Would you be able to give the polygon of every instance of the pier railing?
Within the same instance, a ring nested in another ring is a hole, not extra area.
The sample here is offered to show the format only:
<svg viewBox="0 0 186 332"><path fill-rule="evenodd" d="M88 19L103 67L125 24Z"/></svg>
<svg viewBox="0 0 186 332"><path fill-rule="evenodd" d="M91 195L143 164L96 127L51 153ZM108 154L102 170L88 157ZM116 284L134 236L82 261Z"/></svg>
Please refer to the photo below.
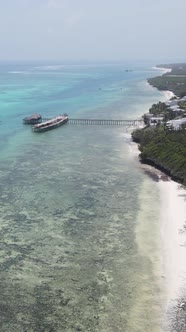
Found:
<svg viewBox="0 0 186 332"><path fill-rule="evenodd" d="M84 119L86 118L80 119L70 118L67 123L67 124L72 125L96 125L115 126L139 126L144 124L144 123L143 119L128 120L114 119ZM42 119L42 122L50 120L49 118Z"/></svg>

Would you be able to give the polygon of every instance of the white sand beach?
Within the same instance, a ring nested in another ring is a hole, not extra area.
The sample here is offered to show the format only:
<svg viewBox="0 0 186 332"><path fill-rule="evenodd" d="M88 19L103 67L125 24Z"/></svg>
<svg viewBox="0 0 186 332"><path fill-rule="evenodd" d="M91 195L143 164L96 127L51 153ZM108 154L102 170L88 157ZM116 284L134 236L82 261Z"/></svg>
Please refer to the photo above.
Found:
<svg viewBox="0 0 186 332"><path fill-rule="evenodd" d="M162 74L171 72L173 70L170 68L156 67L157 66L151 68L159 71L162 71Z"/></svg>
<svg viewBox="0 0 186 332"><path fill-rule="evenodd" d="M184 229L184 224L186 227L186 191L177 183L173 181L169 181L165 182L161 181L159 183L160 195L161 213L160 218L161 226L162 256L162 265L164 276L164 284L166 291L167 305L171 304L170 300L171 301L177 300L181 296L183 295L183 291L186 286L186 229Z"/></svg>
<svg viewBox="0 0 186 332"><path fill-rule="evenodd" d="M146 203L147 202L148 194L148 189L151 190L151 195L153 199L153 192L154 188L158 188L159 192L159 199L157 203L155 200L153 206L151 206L153 219L157 207L157 223L151 231L153 234L153 238L149 234L146 240L144 235L148 228L144 223L145 218L144 215L147 204L142 206L138 218L139 223L136 229L136 241L140 251L151 258L152 262L153 270L157 278L157 283L160 281L162 291L160 300L164 308L161 314L165 317L171 307L175 306L178 302L186 294L186 190L179 184L171 180L163 173L152 166L141 164L139 162L139 167L153 179L151 183L147 180L144 184L144 189L141 194ZM127 133L121 135L127 143L128 141L129 155L132 158L137 158L140 152L137 144L132 142L130 137L132 129L131 127ZM176 95L170 91L162 91L163 95L163 101L167 101ZM166 317L164 322L166 331L169 331L169 327L166 326L170 324ZM161 69L164 73L170 71L168 68ZM153 186L154 180L155 180L157 185ZM160 68L155 68L159 70Z"/></svg>
<svg viewBox="0 0 186 332"><path fill-rule="evenodd" d="M169 101L172 97L175 97L175 94L172 92L168 90L167 91L163 91L165 97L165 101Z"/></svg>
<svg viewBox="0 0 186 332"><path fill-rule="evenodd" d="M169 90L165 91L162 91L165 97L165 101L167 101L173 97L175 97L175 95L172 91L168 91ZM162 72L162 75L168 73L169 73L173 70L168 68L163 68L153 67L153 69L157 70Z"/></svg>

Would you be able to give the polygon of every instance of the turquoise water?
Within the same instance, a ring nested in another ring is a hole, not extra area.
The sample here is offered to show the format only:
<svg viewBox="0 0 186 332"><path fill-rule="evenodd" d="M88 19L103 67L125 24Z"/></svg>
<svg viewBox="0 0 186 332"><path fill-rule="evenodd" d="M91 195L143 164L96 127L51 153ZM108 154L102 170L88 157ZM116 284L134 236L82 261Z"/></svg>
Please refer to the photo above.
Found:
<svg viewBox="0 0 186 332"><path fill-rule="evenodd" d="M159 208L158 191L155 183L143 173L139 165L134 145L130 142L130 134L126 128L119 128L88 126L64 126L53 131L40 134L32 133L30 126L22 126L22 118L36 112L48 117L66 112L72 117L94 117L122 119L138 118L152 103L164 98L162 94L148 86L145 82L146 78L157 73L151 69L133 65L133 72L125 72L125 65L95 66L67 66L5 65L0 67L0 188L0 210L0 286L1 290L0 303L0 331L75 331L108 332L125 331L129 332L160 331L161 323L160 317L162 292L161 287L157 212Z"/></svg>

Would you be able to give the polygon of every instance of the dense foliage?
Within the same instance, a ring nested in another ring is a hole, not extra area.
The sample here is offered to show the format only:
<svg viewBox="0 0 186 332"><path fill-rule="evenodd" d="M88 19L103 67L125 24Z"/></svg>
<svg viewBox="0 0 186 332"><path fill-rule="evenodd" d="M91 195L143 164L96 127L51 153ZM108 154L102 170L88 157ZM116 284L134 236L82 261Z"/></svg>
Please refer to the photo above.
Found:
<svg viewBox="0 0 186 332"><path fill-rule="evenodd" d="M167 90L171 91L176 95L179 97L182 97L186 95L186 75L185 77L171 76L167 74L148 79L148 82L153 86L159 89L160 90Z"/></svg>
<svg viewBox="0 0 186 332"><path fill-rule="evenodd" d="M162 126L156 127L150 127L142 129L137 130L132 133L132 137L135 142L140 143L139 147L141 152L140 157L141 161L155 166L164 171L173 178L181 183L186 184L186 131L184 127L182 130L175 131L171 131L166 128Z"/></svg>
<svg viewBox="0 0 186 332"><path fill-rule="evenodd" d="M179 102L178 104L180 108L184 110L185 112L186 110L186 102Z"/></svg>
<svg viewBox="0 0 186 332"><path fill-rule="evenodd" d="M143 115L143 117L145 125L150 125L149 120L150 120L149 115L150 114L154 116L155 117L162 117L164 123L166 124L167 121L172 120L178 118L186 117L186 111L181 105L181 104L186 106L186 103L180 103L179 107L180 107L181 110L177 109L178 110L173 110L169 107L163 102L160 102L156 104L153 104L149 110L149 113Z"/></svg>
<svg viewBox="0 0 186 332"><path fill-rule="evenodd" d="M173 110L164 103L160 102L152 105L152 106L149 110L149 114L144 114L144 121L147 126L145 128L136 130L132 133L132 137L135 142L139 144L140 154L140 158L142 162L155 166L169 175L174 179L186 185L186 126L182 126L179 130L174 130L166 126L166 121L174 119L184 117L186 108L186 101L181 101L177 103L181 110ZM148 82L160 90L169 90L179 97L186 96L186 64L181 64L161 65L158 67L171 68L172 71L163 75L149 79ZM150 126L149 115L153 115L155 117L162 117L163 119L162 124L159 123L155 126Z"/></svg>
<svg viewBox="0 0 186 332"><path fill-rule="evenodd" d="M158 76L153 78L149 78L148 81L151 85L159 89L160 90L167 90L171 91L176 95L179 97L182 97L186 95L186 64L171 64L169 65L161 65L157 67L161 67L168 68L172 69L171 72L165 74L161 76Z"/></svg>
<svg viewBox="0 0 186 332"><path fill-rule="evenodd" d="M176 112L171 109L163 102L160 102L156 104L153 104L149 110L149 113L152 114L157 117L161 116L163 117L165 122L173 119L177 117L175 116L182 115L182 113Z"/></svg>

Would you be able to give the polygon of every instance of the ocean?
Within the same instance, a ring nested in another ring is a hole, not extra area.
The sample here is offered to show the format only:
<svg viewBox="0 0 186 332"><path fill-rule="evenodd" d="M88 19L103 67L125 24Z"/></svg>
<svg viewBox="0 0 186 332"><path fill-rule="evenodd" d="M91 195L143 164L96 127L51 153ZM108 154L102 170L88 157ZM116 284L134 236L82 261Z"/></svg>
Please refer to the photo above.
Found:
<svg viewBox="0 0 186 332"><path fill-rule="evenodd" d="M146 79L161 73L149 66L131 64L130 69L124 64L90 65L0 64L0 247L0 331L5 332L9 331L46 332L76 331L91 332L156 332L161 330L163 319L162 311L164 300L164 293L162 285L159 222L160 200L157 184L144 171L138 161L137 147L130 139L131 128L106 126L81 126L65 125L55 130L40 134L33 133L29 125L22 125L22 119L34 113L41 113L43 117L52 117L65 112L72 118L138 119L154 103L160 100L165 100L165 95L148 85Z"/></svg>

